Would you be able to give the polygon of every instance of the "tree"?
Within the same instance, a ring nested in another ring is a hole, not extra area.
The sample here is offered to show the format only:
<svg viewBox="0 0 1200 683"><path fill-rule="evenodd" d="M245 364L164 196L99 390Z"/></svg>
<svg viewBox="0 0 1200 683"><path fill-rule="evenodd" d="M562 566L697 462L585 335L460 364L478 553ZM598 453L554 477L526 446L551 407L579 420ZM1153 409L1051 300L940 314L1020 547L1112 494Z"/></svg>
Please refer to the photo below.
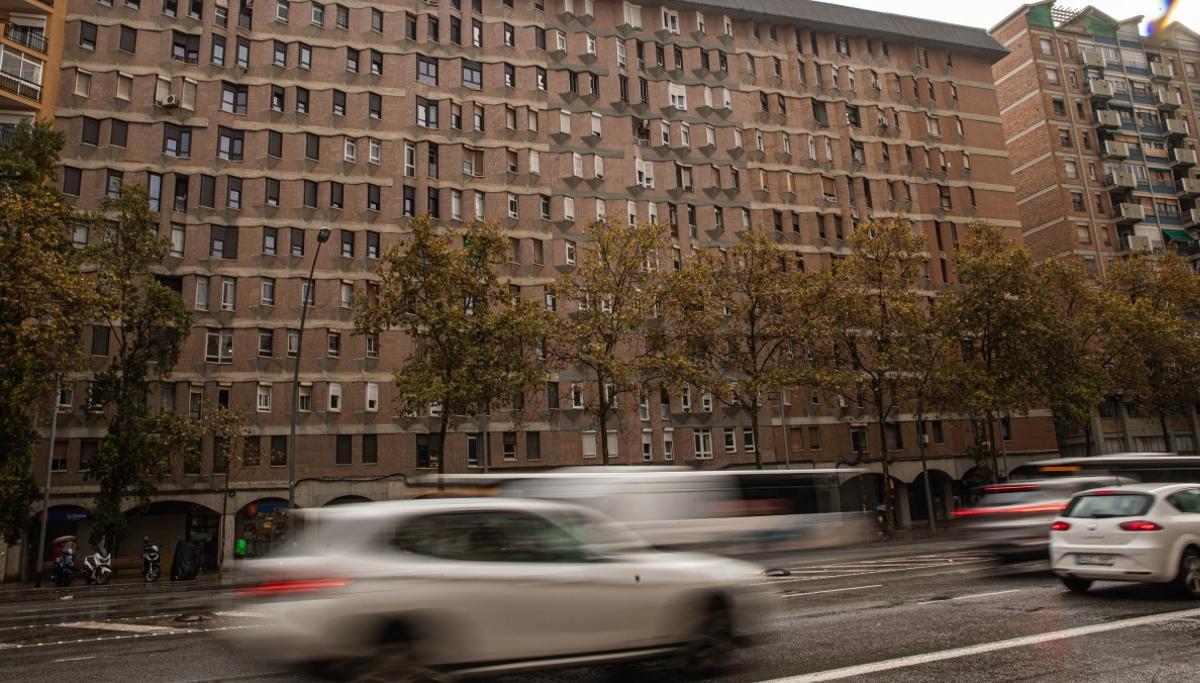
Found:
<svg viewBox="0 0 1200 683"><path fill-rule="evenodd" d="M204 402L201 407L201 417L193 427L197 436L211 438L213 445L213 469L223 475L221 517L221 527L218 550L218 572L221 573L225 560L225 521L228 514L228 502L231 496L230 482L232 477L245 463L247 441L250 435L249 418L245 412L231 409L221 405Z"/></svg>
<svg viewBox="0 0 1200 683"><path fill-rule="evenodd" d="M1168 423L1169 416L1185 409L1200 396L1200 291L1200 279L1182 258L1168 253L1151 259L1139 255L1112 265L1105 283L1104 333L1116 388L1126 400L1149 409L1159 419L1167 450L1175 450Z"/></svg>
<svg viewBox="0 0 1200 683"><path fill-rule="evenodd" d="M987 434L993 479L998 478L995 422L1003 413L1026 413L1040 397L1035 377L1040 346L1039 332L1043 302L1042 284L1036 274L1032 257L1027 249L1005 238L1000 227L978 221L972 225L954 260L959 284L939 297L939 305L948 307L953 327L961 334L960 352L955 359L954 372L959 391L959 407L982 424L982 431Z"/></svg>
<svg viewBox="0 0 1200 683"><path fill-rule="evenodd" d="M168 376L175 366L192 319L179 294L155 278L153 271L168 253L169 242L158 234L158 216L149 209L145 187L126 186L119 197L106 199L102 205L103 216L93 222L100 233L82 255L101 299L98 324L108 328L115 342L115 352L108 366L96 373L89 404L104 411L108 429L88 475L99 484L91 542L95 544L116 539L127 525L121 506L124 499L132 496L145 503L156 490L154 477L168 470L174 457L188 457L193 451L193 431L185 419L174 413L153 413L148 399L151 382Z"/></svg>
<svg viewBox="0 0 1200 683"><path fill-rule="evenodd" d="M1111 389L1110 359L1103 341L1105 298L1097 283L1091 280L1075 260L1052 259L1039 264L1035 271L1040 302L1030 317L1037 326L1033 339L1035 343L1033 382L1051 409L1057 431L1064 435L1084 431L1087 456L1092 454L1094 438L1090 425L1093 411Z"/></svg>
<svg viewBox="0 0 1200 683"><path fill-rule="evenodd" d="M744 232L726 256L711 250L695 252L679 273L670 278L664 324L670 336L680 347L674 356L678 361L677 377L748 416L754 439L756 468L763 468L763 452L759 421L764 393L796 387L811 375L805 362L807 348L823 322L821 302L823 290L817 277L801 272L787 272L780 263L783 253L773 241L758 233Z"/></svg>
<svg viewBox="0 0 1200 683"><path fill-rule="evenodd" d="M894 513L888 443L888 425L911 394L912 374L919 362L919 341L925 315L922 297L914 288L928 257L925 237L914 232L910 223L900 218L884 222L865 222L850 235L851 254L836 265L826 301L830 308L829 334L833 344L830 362L822 372L823 384L844 394L862 392L868 395L878 432L879 448L877 455L884 479L885 527L893 529Z"/></svg>
<svg viewBox="0 0 1200 683"><path fill-rule="evenodd" d="M608 422L622 394L644 390L649 382L668 375L656 309L663 298L665 280L657 267L659 254L665 247L666 228L659 224L628 225L617 220L597 219L588 226L589 240L579 247L578 266L559 277L552 290L558 301L569 307L567 315L557 322L548 344L549 354L555 361L582 372L596 387L595 397L585 402L585 410L597 419L600 463L608 463Z"/></svg>
<svg viewBox="0 0 1200 683"><path fill-rule="evenodd" d="M71 207L47 184L55 169L63 136L44 123L31 126L24 122L11 130L10 137L0 145L0 349L4 349L0 365L0 464L0 533L7 544L15 544L26 528L31 503L38 494L30 466L37 437L31 417L33 406L49 405L47 399L64 374L81 366L80 336L83 323L90 318L97 299L86 278L80 274L68 236L79 222Z"/></svg>
<svg viewBox="0 0 1200 683"><path fill-rule="evenodd" d="M359 293L355 327L358 334L376 334L393 328L405 332L413 342L413 350L393 375L400 401L411 411L436 403L441 409L436 448L438 473L445 473L444 443L452 417L510 404L512 397L532 389L545 379L537 347L546 334L547 316L541 304L512 295L507 280L498 273L499 264L505 261L507 239L496 224L472 223L462 237L462 246L455 246L453 235L438 231L426 215L408 221L412 239L389 250L376 269L377 292Z"/></svg>

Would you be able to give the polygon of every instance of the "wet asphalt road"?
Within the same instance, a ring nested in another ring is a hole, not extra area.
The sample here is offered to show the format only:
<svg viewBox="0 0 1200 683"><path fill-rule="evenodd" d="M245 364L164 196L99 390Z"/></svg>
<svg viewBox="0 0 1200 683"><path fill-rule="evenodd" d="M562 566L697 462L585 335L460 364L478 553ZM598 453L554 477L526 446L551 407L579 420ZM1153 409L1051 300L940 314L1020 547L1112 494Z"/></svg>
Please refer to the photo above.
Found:
<svg viewBox="0 0 1200 683"><path fill-rule="evenodd" d="M780 604L769 635L743 653L743 666L714 680L751 681L981 681L1200 681L1200 602L1181 600L1159 587L1100 583L1086 596L1067 593L1041 562L999 566L972 550L942 542L858 548L803 554L769 562L795 569L792 576L772 580ZM308 681L317 679L249 659L225 646L218 636L254 626L253 619L239 614L214 585L160 585L149 589L136 585L17 592L0 586L0 681L88 681ZM503 683L554 681L612 681L630 677L630 669L595 667L504 678ZM666 663L647 663L635 669L642 679L674 682L680 678ZM179 621L194 613L206 615L201 621Z"/></svg>

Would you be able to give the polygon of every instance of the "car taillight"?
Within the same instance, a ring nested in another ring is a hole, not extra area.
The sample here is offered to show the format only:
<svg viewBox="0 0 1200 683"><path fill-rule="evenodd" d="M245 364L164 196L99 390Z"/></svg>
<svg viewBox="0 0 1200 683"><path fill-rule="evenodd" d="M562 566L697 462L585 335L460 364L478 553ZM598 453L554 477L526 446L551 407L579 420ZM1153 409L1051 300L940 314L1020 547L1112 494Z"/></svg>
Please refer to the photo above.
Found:
<svg viewBox="0 0 1200 683"><path fill-rule="evenodd" d="M967 517L992 514L1020 514L1031 513L1060 512L1065 509L1067 503L1046 503L1042 504L1021 505L1005 507L973 508L959 509L954 512L956 517Z"/></svg>
<svg viewBox="0 0 1200 683"><path fill-rule="evenodd" d="M1003 485L992 485L984 486L982 490L985 493L1014 492L1019 492L1030 491L1039 489L1039 485L1029 484L1005 484Z"/></svg>
<svg viewBox="0 0 1200 683"><path fill-rule="evenodd" d="M1057 520L1052 523L1050 530L1053 531L1066 531L1070 529L1071 525L1067 522L1061 520Z"/></svg>
<svg viewBox="0 0 1200 683"><path fill-rule="evenodd" d="M263 597L268 596L317 591L332 588L344 587L350 583L349 579L331 578L323 579L293 579L272 581L242 588L235 591L238 595Z"/></svg>
<svg viewBox="0 0 1200 683"><path fill-rule="evenodd" d="M1161 526L1154 522L1146 520L1135 520L1120 523L1119 527L1124 530L1129 531L1157 531L1162 529Z"/></svg>

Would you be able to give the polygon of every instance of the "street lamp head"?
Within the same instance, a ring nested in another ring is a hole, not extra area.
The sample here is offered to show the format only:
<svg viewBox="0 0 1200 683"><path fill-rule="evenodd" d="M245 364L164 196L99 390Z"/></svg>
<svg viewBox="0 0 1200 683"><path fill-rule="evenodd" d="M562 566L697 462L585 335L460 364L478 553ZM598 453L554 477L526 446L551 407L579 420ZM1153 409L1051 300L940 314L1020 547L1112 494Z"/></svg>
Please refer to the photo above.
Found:
<svg viewBox="0 0 1200 683"><path fill-rule="evenodd" d="M331 229L328 227L321 227L317 235L317 241L322 244L327 242L331 235Z"/></svg>

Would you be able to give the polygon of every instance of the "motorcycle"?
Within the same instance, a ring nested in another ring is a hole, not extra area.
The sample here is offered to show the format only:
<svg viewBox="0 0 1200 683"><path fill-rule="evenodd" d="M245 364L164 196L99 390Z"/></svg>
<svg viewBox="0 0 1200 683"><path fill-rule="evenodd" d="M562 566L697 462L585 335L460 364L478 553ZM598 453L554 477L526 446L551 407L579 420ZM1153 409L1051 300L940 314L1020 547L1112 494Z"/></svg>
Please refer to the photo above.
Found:
<svg viewBox="0 0 1200 683"><path fill-rule="evenodd" d="M73 551L69 548L65 548L55 562L51 571L51 579L57 586L62 587L69 586L72 580L74 571L74 556Z"/></svg>
<svg viewBox="0 0 1200 683"><path fill-rule="evenodd" d="M142 557L142 573L146 582L155 582L159 579L161 574L160 551L158 546L149 542L149 538L145 538L144 543Z"/></svg>
<svg viewBox="0 0 1200 683"><path fill-rule="evenodd" d="M113 569L111 565L111 555L107 550L99 549L85 558L80 574L88 584L95 583L99 585L107 585L113 576Z"/></svg>

